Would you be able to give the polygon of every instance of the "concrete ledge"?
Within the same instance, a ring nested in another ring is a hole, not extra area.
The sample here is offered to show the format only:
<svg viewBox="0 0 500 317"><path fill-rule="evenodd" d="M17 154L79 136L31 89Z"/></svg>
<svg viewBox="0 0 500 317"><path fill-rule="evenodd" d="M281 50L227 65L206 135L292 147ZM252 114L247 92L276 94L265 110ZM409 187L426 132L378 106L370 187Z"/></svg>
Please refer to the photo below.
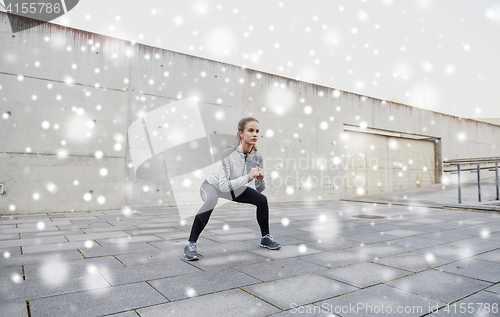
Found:
<svg viewBox="0 0 500 317"><path fill-rule="evenodd" d="M460 210L469 211L490 212L496 213L500 213L500 206L496 206L480 205L482 206L476 205L470 205L456 204L454 205L447 205L443 206L443 209Z"/></svg>

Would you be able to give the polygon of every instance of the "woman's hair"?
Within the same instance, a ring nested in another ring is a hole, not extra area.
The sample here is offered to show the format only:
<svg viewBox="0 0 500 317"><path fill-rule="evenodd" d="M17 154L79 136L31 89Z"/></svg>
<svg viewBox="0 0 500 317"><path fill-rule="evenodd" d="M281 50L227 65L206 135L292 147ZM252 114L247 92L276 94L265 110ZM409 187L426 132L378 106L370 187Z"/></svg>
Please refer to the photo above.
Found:
<svg viewBox="0 0 500 317"><path fill-rule="evenodd" d="M256 119L252 117L245 117L240 120L238 124L238 131L236 135L236 138L239 145L242 141L242 140L239 134L240 131L243 132L245 127L248 122L254 121L258 123L260 122ZM257 152L258 150L258 149L256 145L253 145L253 147Z"/></svg>

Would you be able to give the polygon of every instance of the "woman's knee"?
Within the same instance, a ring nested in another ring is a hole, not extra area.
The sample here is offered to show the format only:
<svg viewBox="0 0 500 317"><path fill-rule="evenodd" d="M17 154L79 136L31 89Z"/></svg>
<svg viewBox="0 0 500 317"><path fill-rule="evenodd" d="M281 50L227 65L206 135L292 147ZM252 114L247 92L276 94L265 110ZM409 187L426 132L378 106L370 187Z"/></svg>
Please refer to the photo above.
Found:
<svg viewBox="0 0 500 317"><path fill-rule="evenodd" d="M198 213L201 213L213 210L216 207L218 200L217 198L212 198L209 196L207 200L206 199L204 203L200 208L200 209Z"/></svg>
<svg viewBox="0 0 500 317"><path fill-rule="evenodd" d="M214 209L217 204L218 200L218 198L216 197L210 197L205 201L204 205L206 205L206 206L211 208L209 209Z"/></svg>
<svg viewBox="0 0 500 317"><path fill-rule="evenodd" d="M265 195L261 194L260 195L259 194L257 198L257 202L259 205L266 206L267 208L268 202L267 197Z"/></svg>

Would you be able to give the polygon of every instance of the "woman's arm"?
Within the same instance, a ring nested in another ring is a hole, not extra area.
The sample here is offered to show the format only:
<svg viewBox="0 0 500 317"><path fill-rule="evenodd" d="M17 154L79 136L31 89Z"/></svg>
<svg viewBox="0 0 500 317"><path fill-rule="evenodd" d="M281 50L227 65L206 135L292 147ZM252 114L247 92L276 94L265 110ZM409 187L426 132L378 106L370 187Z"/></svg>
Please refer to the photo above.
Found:
<svg viewBox="0 0 500 317"><path fill-rule="evenodd" d="M265 187L265 182L263 177L262 180L259 180L256 176L255 180L255 184L256 190L260 192L264 191ZM262 155L258 155L258 162L257 166L261 169L263 169L263 160Z"/></svg>
<svg viewBox="0 0 500 317"><path fill-rule="evenodd" d="M230 156L226 156L221 159L221 168L219 168L219 186L222 192L228 192L233 191L245 185L253 179L249 174L244 175L230 181Z"/></svg>

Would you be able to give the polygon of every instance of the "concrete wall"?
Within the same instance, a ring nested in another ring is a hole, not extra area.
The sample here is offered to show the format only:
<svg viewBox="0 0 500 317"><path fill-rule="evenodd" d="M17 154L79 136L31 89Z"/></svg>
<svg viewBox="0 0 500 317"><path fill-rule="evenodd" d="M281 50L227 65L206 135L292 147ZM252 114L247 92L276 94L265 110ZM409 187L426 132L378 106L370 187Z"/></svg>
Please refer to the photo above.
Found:
<svg viewBox="0 0 500 317"><path fill-rule="evenodd" d="M236 133L236 124L241 117L252 115L259 119L262 137L258 144L265 159L267 189L264 193L271 202L332 200L343 199L346 187L324 188L321 177L344 177L344 170L322 166L317 162L347 159L348 151L342 141L344 124L357 125L364 121L367 127L429 136L440 140L443 159L498 155L500 126L451 116L380 100L175 52L143 45L48 23L13 35L5 13L0 13L0 111L0 183L5 184L6 195L0 196L0 214L101 210L146 206L154 207L175 205L172 185L166 176L153 181L139 180L135 174L127 144L127 128L146 113L170 103L193 96L198 98L206 135ZM199 184L193 183L185 192L193 194L191 203L197 205L202 202L198 193ZM16 17L17 23L33 23L31 19ZM192 164L197 157L184 157L185 164ZM174 114L165 120L180 120ZM157 171L158 176L166 172Z"/></svg>
<svg viewBox="0 0 500 317"><path fill-rule="evenodd" d="M500 125L500 118L475 118L474 120L485 122L497 125Z"/></svg>

